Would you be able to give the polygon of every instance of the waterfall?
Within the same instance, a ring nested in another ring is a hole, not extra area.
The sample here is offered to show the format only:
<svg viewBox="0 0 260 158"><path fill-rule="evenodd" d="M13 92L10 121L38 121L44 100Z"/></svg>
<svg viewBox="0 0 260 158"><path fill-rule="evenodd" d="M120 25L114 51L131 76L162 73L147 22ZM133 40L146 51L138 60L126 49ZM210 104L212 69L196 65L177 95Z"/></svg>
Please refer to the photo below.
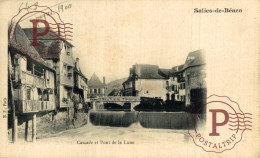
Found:
<svg viewBox="0 0 260 158"><path fill-rule="evenodd" d="M187 121L190 114L185 112L139 112L133 111L129 112L121 111L89 111L88 125L89 124L91 124L95 126L102 126L123 127L137 127L152 128L173 129L188 129L188 123ZM190 128L193 128L193 119L189 119L189 124Z"/></svg>

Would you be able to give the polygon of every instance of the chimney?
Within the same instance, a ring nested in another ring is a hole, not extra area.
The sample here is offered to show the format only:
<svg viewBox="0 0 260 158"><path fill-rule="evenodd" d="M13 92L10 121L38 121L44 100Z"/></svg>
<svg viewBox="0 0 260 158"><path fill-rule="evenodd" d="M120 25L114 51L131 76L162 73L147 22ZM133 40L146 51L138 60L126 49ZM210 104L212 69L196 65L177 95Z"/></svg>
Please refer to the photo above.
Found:
<svg viewBox="0 0 260 158"><path fill-rule="evenodd" d="M76 58L76 68L79 69L79 58Z"/></svg>
<svg viewBox="0 0 260 158"><path fill-rule="evenodd" d="M135 66L135 72L139 77L141 74L141 66L137 64Z"/></svg>
<svg viewBox="0 0 260 158"><path fill-rule="evenodd" d="M177 66L176 70L179 71L179 66Z"/></svg>
<svg viewBox="0 0 260 158"><path fill-rule="evenodd" d="M106 84L105 81L105 77L103 77L103 84L105 85Z"/></svg>

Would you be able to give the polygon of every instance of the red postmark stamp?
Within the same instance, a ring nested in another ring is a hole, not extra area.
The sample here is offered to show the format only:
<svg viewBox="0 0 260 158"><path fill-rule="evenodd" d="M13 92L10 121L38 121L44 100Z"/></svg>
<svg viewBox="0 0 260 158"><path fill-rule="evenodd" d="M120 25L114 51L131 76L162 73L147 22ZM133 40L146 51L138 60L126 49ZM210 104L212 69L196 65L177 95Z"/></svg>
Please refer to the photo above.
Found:
<svg viewBox="0 0 260 158"><path fill-rule="evenodd" d="M47 6L40 6L36 4L34 5L20 9L18 13L13 17L10 23L8 32L9 44L10 48L20 53L15 53L15 55L21 57L29 62L44 62L45 59L52 59L56 57L62 50L64 46L64 42L67 42L68 40L72 40L72 23L64 23L61 19L60 15ZM38 14L42 14L44 18L40 19L35 16ZM24 27L20 26L24 24Z"/></svg>
<svg viewBox="0 0 260 158"><path fill-rule="evenodd" d="M202 105L201 107L197 108L199 110L195 113L195 117L190 116L188 119L189 128L188 132L192 139L195 145L203 149L204 151L209 152L221 153L227 150L230 150L234 148L236 144L242 140L243 134L246 130L252 130L252 114L248 113L244 113L241 109L238 103L225 96L212 95L206 99L206 104ZM206 106L206 120L205 124L201 126L199 124L195 127L197 115L199 115L200 110ZM193 120L195 124L189 124ZM195 107L200 104L198 104L193 106Z"/></svg>

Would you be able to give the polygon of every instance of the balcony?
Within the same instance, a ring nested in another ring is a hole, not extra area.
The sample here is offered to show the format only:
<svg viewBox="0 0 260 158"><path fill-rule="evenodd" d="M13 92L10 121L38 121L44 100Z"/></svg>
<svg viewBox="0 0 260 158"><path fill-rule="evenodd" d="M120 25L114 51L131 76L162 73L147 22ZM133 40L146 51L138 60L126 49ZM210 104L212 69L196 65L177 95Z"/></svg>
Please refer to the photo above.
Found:
<svg viewBox="0 0 260 158"><path fill-rule="evenodd" d="M21 83L25 83L33 85L37 86L35 87L44 88L45 86L45 79L44 79L40 77L29 73L24 71L22 71L21 76Z"/></svg>
<svg viewBox="0 0 260 158"><path fill-rule="evenodd" d="M178 77L178 82L185 82L185 78L183 77L179 78L181 77Z"/></svg>
<svg viewBox="0 0 260 158"><path fill-rule="evenodd" d="M74 103L71 101L67 101L69 102L60 102L60 108L74 107Z"/></svg>
<svg viewBox="0 0 260 158"><path fill-rule="evenodd" d="M60 78L60 84L66 85L72 87L74 86L74 83L72 75L71 77L66 77L68 76L61 75Z"/></svg>
<svg viewBox="0 0 260 158"><path fill-rule="evenodd" d="M17 112L26 113L30 113L44 111L50 111L55 109L55 103L50 101L45 101L29 100L16 100L15 103L16 108Z"/></svg>
<svg viewBox="0 0 260 158"><path fill-rule="evenodd" d="M61 61L62 61L73 67L74 65L74 61L72 57L62 53L61 56Z"/></svg>

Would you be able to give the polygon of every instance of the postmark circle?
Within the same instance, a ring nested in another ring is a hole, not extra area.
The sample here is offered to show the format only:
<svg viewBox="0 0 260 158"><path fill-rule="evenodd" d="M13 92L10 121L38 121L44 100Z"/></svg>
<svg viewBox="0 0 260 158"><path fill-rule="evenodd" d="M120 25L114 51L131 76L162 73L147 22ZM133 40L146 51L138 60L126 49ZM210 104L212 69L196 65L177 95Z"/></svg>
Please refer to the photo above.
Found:
<svg viewBox="0 0 260 158"><path fill-rule="evenodd" d="M248 129L247 127L251 127L251 125L247 122L251 122L246 119L253 119L248 117L249 113L244 113L240 108L238 102L232 101L229 97L225 96L212 95L207 98L202 99L196 104L192 108L198 106L201 101L207 102L205 104L201 105L195 113L195 115L191 113L187 121L188 125L188 132L192 139L195 145L203 149L204 151L209 152L221 153L228 150L232 150L238 142L239 143L242 139L244 131ZM199 120L197 118L202 108L206 108L206 121L204 124L200 125L195 121Z"/></svg>
<svg viewBox="0 0 260 158"><path fill-rule="evenodd" d="M61 19L59 14L48 7L44 6L33 5L26 8L21 8L17 15L13 17L9 26L9 45L11 49L16 50L15 52L21 52L19 53L15 53L15 55L22 58L28 62L36 62L41 63L45 61L45 59L52 59L56 57L62 50L64 46L64 42L66 41L66 33L64 36L61 32L66 32L65 30L64 23ZM37 19L29 18L38 13L40 13L49 17L48 20ZM20 25L21 21L29 23L32 22L32 28L27 29L23 31ZM38 27L39 23L43 23L45 27ZM32 11L27 11L32 7L36 8ZM44 35L41 31L44 30ZM28 31L25 33L26 30Z"/></svg>

